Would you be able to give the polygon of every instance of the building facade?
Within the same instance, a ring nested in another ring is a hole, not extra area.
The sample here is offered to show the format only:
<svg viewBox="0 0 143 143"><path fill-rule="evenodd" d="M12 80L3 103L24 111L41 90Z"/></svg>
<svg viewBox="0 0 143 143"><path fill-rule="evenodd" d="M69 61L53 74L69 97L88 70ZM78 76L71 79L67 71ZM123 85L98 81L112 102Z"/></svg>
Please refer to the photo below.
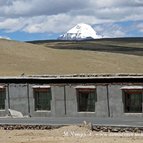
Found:
<svg viewBox="0 0 143 143"><path fill-rule="evenodd" d="M20 112L26 116L28 115L32 117L111 117L131 117L133 116L143 118L143 75L72 75L68 76L42 76L20 77L0 77L0 116L2 117L8 115L8 109L12 109Z"/></svg>

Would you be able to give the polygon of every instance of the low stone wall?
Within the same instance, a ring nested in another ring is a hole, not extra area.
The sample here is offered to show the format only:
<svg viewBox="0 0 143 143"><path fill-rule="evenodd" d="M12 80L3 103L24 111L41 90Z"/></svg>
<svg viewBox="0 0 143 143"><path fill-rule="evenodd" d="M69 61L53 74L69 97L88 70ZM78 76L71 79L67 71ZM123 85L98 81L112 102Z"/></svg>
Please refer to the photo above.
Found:
<svg viewBox="0 0 143 143"><path fill-rule="evenodd" d="M101 132L111 132L124 133L122 132L129 133L143 133L143 127L124 127L108 126L104 126L100 125L102 126L93 125L91 129L92 131ZM0 129L3 130L47 130L56 129L64 126L66 125L11 125L3 124L5 125L0 125ZM78 125L76 126L83 127L83 125L82 125ZM84 127L89 129L89 127L85 126Z"/></svg>
<svg viewBox="0 0 143 143"><path fill-rule="evenodd" d="M115 127L111 126L113 127L109 126L93 126L93 130L98 132L102 131L103 132L117 132L121 133L125 132L126 133L131 133L129 132L134 133L143 133L143 127L119 127L113 126Z"/></svg>

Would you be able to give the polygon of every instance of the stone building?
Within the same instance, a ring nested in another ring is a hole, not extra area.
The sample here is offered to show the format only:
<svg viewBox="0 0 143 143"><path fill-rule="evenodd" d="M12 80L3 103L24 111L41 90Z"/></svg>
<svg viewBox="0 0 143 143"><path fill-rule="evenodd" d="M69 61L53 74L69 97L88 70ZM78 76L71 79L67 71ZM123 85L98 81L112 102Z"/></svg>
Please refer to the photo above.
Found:
<svg viewBox="0 0 143 143"><path fill-rule="evenodd" d="M133 116L138 117L143 117L143 75L132 75L134 74L127 75L123 74L115 75L84 75L80 75L48 76L40 76L18 77L0 77L0 116L2 117L8 115L8 109L12 109L21 112L24 116L29 115L32 117L112 117L129 117Z"/></svg>

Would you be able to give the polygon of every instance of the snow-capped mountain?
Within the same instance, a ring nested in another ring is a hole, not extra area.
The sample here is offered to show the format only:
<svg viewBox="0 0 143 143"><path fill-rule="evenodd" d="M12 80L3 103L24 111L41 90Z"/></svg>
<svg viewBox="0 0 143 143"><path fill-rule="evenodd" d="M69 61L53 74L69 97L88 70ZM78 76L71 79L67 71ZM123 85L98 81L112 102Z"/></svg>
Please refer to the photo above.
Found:
<svg viewBox="0 0 143 143"><path fill-rule="evenodd" d="M81 23L79 24L78 24L74 27L68 31L64 34L59 37L58 39L63 40L79 40L94 39L98 39L103 37L99 35L98 36L95 30L89 25L87 24Z"/></svg>

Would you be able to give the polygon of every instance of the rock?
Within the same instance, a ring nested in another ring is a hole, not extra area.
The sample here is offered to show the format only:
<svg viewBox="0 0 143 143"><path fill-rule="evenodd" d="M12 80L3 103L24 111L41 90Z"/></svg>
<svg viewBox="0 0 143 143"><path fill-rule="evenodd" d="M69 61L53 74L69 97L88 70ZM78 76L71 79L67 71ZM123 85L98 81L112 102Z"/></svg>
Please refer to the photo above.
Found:
<svg viewBox="0 0 143 143"><path fill-rule="evenodd" d="M119 132L119 129L118 128L114 128L110 131L115 132Z"/></svg>
<svg viewBox="0 0 143 143"><path fill-rule="evenodd" d="M87 123L86 121L83 121L83 124L81 126L86 128L90 130L93 130L93 126L91 122Z"/></svg>
<svg viewBox="0 0 143 143"><path fill-rule="evenodd" d="M8 108L9 113L12 118L23 118L23 114L20 112L15 110L9 109Z"/></svg>

